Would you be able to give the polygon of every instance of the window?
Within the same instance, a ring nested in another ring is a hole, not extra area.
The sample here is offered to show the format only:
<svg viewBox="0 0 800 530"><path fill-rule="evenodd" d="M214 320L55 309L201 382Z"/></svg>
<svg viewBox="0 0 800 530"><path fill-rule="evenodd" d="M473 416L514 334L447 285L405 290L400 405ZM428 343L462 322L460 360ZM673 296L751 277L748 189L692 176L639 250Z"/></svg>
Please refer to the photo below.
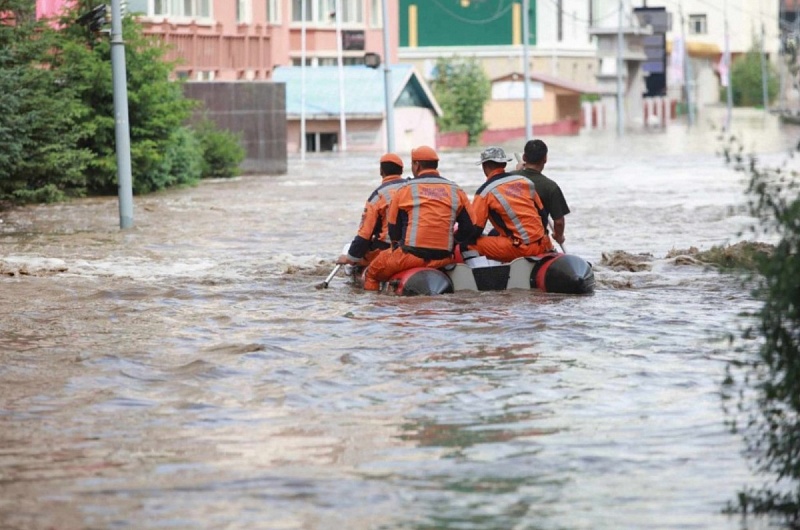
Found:
<svg viewBox="0 0 800 530"><path fill-rule="evenodd" d="M271 24L280 24L280 2L277 0L266 0L267 22Z"/></svg>
<svg viewBox="0 0 800 530"><path fill-rule="evenodd" d="M210 0L153 0L153 15L158 16L188 17L201 18L211 18Z"/></svg>
<svg viewBox="0 0 800 530"><path fill-rule="evenodd" d="M128 0L127 4L128 12L135 14L147 14L148 10L148 0Z"/></svg>
<svg viewBox="0 0 800 530"><path fill-rule="evenodd" d="M334 133L306 133L306 150L311 152L334 151L338 150L338 134Z"/></svg>
<svg viewBox="0 0 800 530"><path fill-rule="evenodd" d="M236 17L237 23L251 23L251 0L237 0L236 7Z"/></svg>
<svg viewBox="0 0 800 530"><path fill-rule="evenodd" d="M376 28L382 27L382 0L371 0L370 9L370 23L371 27Z"/></svg>
<svg viewBox="0 0 800 530"><path fill-rule="evenodd" d="M302 14L303 4L305 4L306 14L306 21L318 23L335 23L335 14L337 0L292 0L292 22L300 22L302 19ZM344 23L363 23L363 0L341 0L342 16L341 21Z"/></svg>
<svg viewBox="0 0 800 530"><path fill-rule="evenodd" d="M364 65L364 60L363 56L354 57L344 56L342 58L342 65ZM321 57L317 59L317 66L338 66L338 58L334 57Z"/></svg>
<svg viewBox="0 0 800 530"><path fill-rule="evenodd" d="M689 34L707 34L707 20L705 14L696 14L694 15L689 15Z"/></svg>
<svg viewBox="0 0 800 530"><path fill-rule="evenodd" d="M363 0L340 0L342 11L342 17L341 19L342 23L359 23L363 22ZM336 3L334 0L334 12Z"/></svg>
<svg viewBox="0 0 800 530"><path fill-rule="evenodd" d="M322 0L292 0L292 21L301 23L303 6L305 5L306 22L328 23L332 20L329 14L334 10L329 8L328 4L334 0Z"/></svg>

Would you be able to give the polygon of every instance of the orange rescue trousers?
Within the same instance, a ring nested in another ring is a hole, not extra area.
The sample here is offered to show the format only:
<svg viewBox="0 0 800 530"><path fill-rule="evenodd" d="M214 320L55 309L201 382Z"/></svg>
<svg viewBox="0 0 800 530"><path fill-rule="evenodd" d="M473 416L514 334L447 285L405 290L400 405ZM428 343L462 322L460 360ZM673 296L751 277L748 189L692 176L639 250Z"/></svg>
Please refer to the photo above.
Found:
<svg viewBox="0 0 800 530"><path fill-rule="evenodd" d="M478 238L475 245L469 245L469 250L474 250L489 259L496 260L505 263L512 261L517 258L522 257L533 256L545 253L552 249L550 240L546 236L539 241L526 245L522 244L515 246L510 238L502 236L483 236Z"/></svg>
<svg viewBox="0 0 800 530"><path fill-rule="evenodd" d="M426 260L409 253L404 252L401 248L383 250L369 265L365 272L364 283L364 290L376 291L380 289L380 282L389 280L395 274L412 268L421 267L440 268L446 266L455 262L455 258L451 257L437 260Z"/></svg>

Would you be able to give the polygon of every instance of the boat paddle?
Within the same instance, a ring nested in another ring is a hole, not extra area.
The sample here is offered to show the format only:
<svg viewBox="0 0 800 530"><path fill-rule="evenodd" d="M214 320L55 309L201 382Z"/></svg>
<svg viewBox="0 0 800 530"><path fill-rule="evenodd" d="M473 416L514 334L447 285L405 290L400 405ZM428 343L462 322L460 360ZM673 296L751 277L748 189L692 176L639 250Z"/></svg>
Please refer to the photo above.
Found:
<svg viewBox="0 0 800 530"><path fill-rule="evenodd" d="M330 283L341 267L341 264L337 264L325 280L316 286L317 289L327 289Z"/></svg>

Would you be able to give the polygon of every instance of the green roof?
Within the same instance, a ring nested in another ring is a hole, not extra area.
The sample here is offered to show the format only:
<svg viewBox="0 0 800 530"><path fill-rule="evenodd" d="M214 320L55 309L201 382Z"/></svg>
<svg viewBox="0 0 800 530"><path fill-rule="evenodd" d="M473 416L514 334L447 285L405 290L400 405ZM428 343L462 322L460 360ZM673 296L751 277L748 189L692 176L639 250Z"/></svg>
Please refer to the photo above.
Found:
<svg viewBox="0 0 800 530"><path fill-rule="evenodd" d="M317 119L338 117L340 113L340 98L339 87L340 71L337 66L308 67L304 69L298 66L282 67L274 69L271 81L286 84L286 107L287 117L299 117L302 109L303 85L305 83L305 111L307 117ZM357 117L381 118L385 113L384 71L383 67L375 69L360 65L350 65L342 67L344 91L344 108L346 116ZM441 110L427 85L412 66L407 64L397 64L390 67L391 88L390 95L392 103L395 107L410 106L418 106L431 109L437 116L441 114Z"/></svg>

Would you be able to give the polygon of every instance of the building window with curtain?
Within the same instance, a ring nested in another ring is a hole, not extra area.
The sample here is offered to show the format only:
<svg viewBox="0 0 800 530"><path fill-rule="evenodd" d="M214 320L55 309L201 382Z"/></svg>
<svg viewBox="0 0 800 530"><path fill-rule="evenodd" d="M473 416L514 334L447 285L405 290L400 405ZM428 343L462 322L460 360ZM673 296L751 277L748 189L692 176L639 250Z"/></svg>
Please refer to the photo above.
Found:
<svg viewBox="0 0 800 530"><path fill-rule="evenodd" d="M305 22L322 23L331 23L334 21L330 14L334 12L333 4L333 0L292 0L292 22L301 22L303 4L305 4L306 15Z"/></svg>
<svg viewBox="0 0 800 530"><path fill-rule="evenodd" d="M247 24L251 22L251 0L236 0L236 17L237 23L242 24Z"/></svg>
<svg viewBox="0 0 800 530"><path fill-rule="evenodd" d="M273 24L275 25L280 24L281 20L280 9L280 4L279 0L266 0L266 19L269 24Z"/></svg>
<svg viewBox="0 0 800 530"><path fill-rule="evenodd" d="M342 15L341 22L346 23L354 24L357 23L363 23L364 18L363 15L363 0L340 0L342 11ZM335 0L334 2L334 10L335 8Z"/></svg>
<svg viewBox="0 0 800 530"><path fill-rule="evenodd" d="M155 16L192 18L211 18L211 0L153 0L153 8L152 13L147 14ZM131 0L129 4L140 4L135 0Z"/></svg>
<svg viewBox="0 0 800 530"><path fill-rule="evenodd" d="M376 28L382 28L382 0L370 0L370 23L371 27Z"/></svg>

